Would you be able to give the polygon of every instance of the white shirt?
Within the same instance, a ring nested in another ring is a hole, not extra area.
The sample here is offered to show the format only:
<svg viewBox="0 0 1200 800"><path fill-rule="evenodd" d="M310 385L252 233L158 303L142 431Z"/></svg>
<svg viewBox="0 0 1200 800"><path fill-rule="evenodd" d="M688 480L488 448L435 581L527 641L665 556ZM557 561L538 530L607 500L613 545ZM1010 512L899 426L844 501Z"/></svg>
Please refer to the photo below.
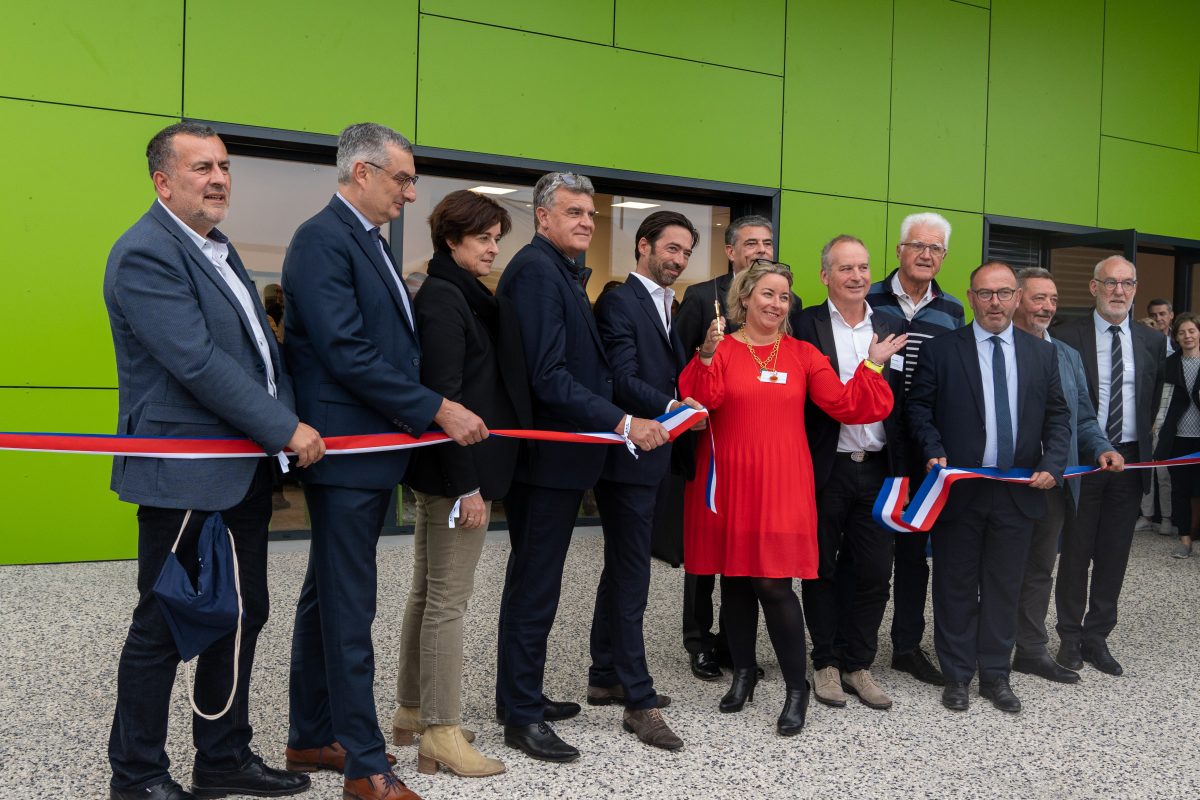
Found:
<svg viewBox="0 0 1200 800"><path fill-rule="evenodd" d="M871 321L873 310L864 300L865 316L857 325L850 326L831 300L827 300L837 359L839 377L844 385L854 375L859 365L866 359L874 330ZM881 422L840 426L837 449L838 453L849 453L859 451L878 452L886 445L885 425Z"/></svg>
<svg viewBox="0 0 1200 800"><path fill-rule="evenodd" d="M993 378L993 357L994 343L990 340L993 335L1000 336L1004 358L1014 457L1017 438L1017 418L1018 380L1013 329L1012 323L1000 334L992 334L973 321L972 326L975 337L983 391L986 435L982 467L997 467L997 442L995 386Z"/></svg>
<svg viewBox="0 0 1200 800"><path fill-rule="evenodd" d="M405 286L392 262L391 257L384 245L382 237L377 240L380 253L395 282L400 295L403 309L410 326L415 329L409 295ZM379 227L366 218L358 209L338 192L336 196L348 207L368 232L375 228Z"/></svg>
<svg viewBox="0 0 1200 800"><path fill-rule="evenodd" d="M891 290L898 300L901 309L910 322L918 311L933 300L932 280L927 287L925 296L914 302L904 290L899 278L899 271L893 277L891 283Z"/></svg>
<svg viewBox="0 0 1200 800"><path fill-rule="evenodd" d="M636 272L630 273L642 282L649 293L658 311L660 320L663 324L665 333L669 336L671 325L669 310L674 298L674 292L672 288L660 286L650 279ZM669 412L675 401L673 400L668 403L664 413Z"/></svg>
<svg viewBox="0 0 1200 800"><path fill-rule="evenodd" d="M207 237L203 237L177 217L165 204L158 200L159 204L167 213L214 267L217 273L228 286L238 301L252 329L258 351L266 368L267 388L272 397L277 396L275 374L266 337L259 321L255 302L245 284L241 281L228 264L229 239L216 229L212 229Z"/></svg>
<svg viewBox="0 0 1200 800"><path fill-rule="evenodd" d="M1127 316L1119 326L1120 330L1123 372L1122 389L1122 429L1119 444L1137 441L1136 409L1135 356L1129 320ZM1107 432L1107 424L1110 395L1112 348L1113 335L1108 330L1112 324L1093 311L1097 345L1097 396L1098 400L1097 417L1101 430Z"/></svg>

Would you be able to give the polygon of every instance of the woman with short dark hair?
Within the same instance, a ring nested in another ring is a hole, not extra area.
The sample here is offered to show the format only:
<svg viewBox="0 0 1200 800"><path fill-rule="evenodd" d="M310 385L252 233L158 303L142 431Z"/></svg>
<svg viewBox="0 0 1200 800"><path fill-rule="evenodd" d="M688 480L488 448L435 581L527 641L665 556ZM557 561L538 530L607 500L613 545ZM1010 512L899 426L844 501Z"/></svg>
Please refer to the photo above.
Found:
<svg viewBox="0 0 1200 800"><path fill-rule="evenodd" d="M1159 432L1154 458L1160 460L1187 455L1200 451L1200 364L1200 318L1189 312L1182 312L1174 318L1169 331L1177 350L1166 359L1165 380L1170 392L1165 418ZM1170 467L1173 523L1178 527L1180 541L1170 554L1176 558L1186 558L1191 555L1193 538L1200 534L1200 465Z"/></svg>

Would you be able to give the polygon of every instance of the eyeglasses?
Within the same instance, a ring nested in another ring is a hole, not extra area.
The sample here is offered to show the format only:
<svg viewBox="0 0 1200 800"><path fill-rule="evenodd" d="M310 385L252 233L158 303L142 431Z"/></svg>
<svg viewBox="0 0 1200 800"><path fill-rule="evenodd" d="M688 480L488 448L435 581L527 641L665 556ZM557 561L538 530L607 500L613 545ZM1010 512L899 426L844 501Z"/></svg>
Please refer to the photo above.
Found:
<svg viewBox="0 0 1200 800"><path fill-rule="evenodd" d="M1109 278L1104 280L1092 279L1097 283L1102 285L1108 293L1114 292L1118 286L1119 286L1127 292L1133 291L1137 284L1137 280L1133 279L1117 280Z"/></svg>
<svg viewBox="0 0 1200 800"><path fill-rule="evenodd" d="M414 185L419 181L419 176L405 176L398 173L394 174L387 172L386 168L369 161L363 162L388 175L392 180L396 182L401 191L407 189L410 185Z"/></svg>
<svg viewBox="0 0 1200 800"><path fill-rule="evenodd" d="M793 272L791 266L785 263L763 258L759 258L751 261L749 266L753 267L762 265L769 266L776 266L785 268L789 273Z"/></svg>
<svg viewBox="0 0 1200 800"><path fill-rule="evenodd" d="M996 290L986 289L968 290L985 303L991 301L994 296L1002 302L1010 301L1018 290L1013 288L1006 287Z"/></svg>
<svg viewBox="0 0 1200 800"><path fill-rule="evenodd" d="M918 253L927 252L935 258L944 257L947 252L947 248L939 244L918 242L901 242L901 247L907 248Z"/></svg>

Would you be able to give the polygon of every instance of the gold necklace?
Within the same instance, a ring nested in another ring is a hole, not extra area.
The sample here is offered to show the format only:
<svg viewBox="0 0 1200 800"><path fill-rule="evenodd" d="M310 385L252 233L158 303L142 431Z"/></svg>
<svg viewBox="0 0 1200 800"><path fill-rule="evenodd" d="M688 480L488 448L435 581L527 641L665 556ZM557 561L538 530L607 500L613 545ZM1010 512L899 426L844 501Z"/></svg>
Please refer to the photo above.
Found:
<svg viewBox="0 0 1200 800"><path fill-rule="evenodd" d="M770 382L778 382L778 375L776 369L770 369L769 366L773 361L777 365L778 353L782 337L782 333L778 333L771 352L765 361L759 358L745 331L740 331L743 341L746 345L752 357L761 371L765 373L770 373Z"/></svg>

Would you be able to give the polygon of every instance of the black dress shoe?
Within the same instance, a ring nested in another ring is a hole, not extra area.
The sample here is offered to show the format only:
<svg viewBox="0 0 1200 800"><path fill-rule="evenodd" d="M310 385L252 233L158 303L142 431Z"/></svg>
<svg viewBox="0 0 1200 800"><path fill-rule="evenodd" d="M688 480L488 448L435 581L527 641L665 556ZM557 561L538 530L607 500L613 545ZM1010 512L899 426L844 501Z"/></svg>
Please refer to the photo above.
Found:
<svg viewBox="0 0 1200 800"><path fill-rule="evenodd" d="M1082 659L1100 671L1113 676L1122 676L1123 668L1111 654L1105 641L1101 641L1095 644L1083 644L1080 651Z"/></svg>
<svg viewBox="0 0 1200 800"><path fill-rule="evenodd" d="M1061 666L1048 656L1047 652L1033 657L1014 657L1012 664L1012 671L1038 676L1053 682L1072 684L1079 682L1081 676L1076 672Z"/></svg>
<svg viewBox="0 0 1200 800"><path fill-rule="evenodd" d="M968 683L950 681L945 683L942 695L942 704L948 709L954 711L966 711L969 706Z"/></svg>
<svg viewBox="0 0 1200 800"><path fill-rule="evenodd" d="M800 733L804 726L809 700L809 687L807 681L802 689L787 688L784 707L777 721L777 733L782 736L793 736Z"/></svg>
<svg viewBox="0 0 1200 800"><path fill-rule="evenodd" d="M986 683L981 679L979 686L979 695L985 699L989 699L996 708L1002 711L1010 713L1016 713L1022 710L1022 703L1013 692L1009 684L1009 680L1005 676Z"/></svg>
<svg viewBox="0 0 1200 800"><path fill-rule="evenodd" d="M896 670L908 673L921 682L936 686L946 686L946 681L942 673L929 659L919 647L911 650L894 654L891 663L891 667Z"/></svg>
<svg viewBox="0 0 1200 800"><path fill-rule="evenodd" d="M233 770L216 771L193 767L191 792L198 798L223 798L231 794L264 797L278 797L296 794L308 790L311 782L307 775L268 767L259 756L254 756L240 768Z"/></svg>
<svg viewBox="0 0 1200 800"><path fill-rule="evenodd" d="M1067 669L1077 671L1081 669L1083 665L1080 642L1071 640L1061 641L1059 650L1054 660L1058 665Z"/></svg>
<svg viewBox="0 0 1200 800"><path fill-rule="evenodd" d="M172 780L168 780L162 783L136 790L124 790L110 787L110 800L195 800L195 795L185 791L180 785Z"/></svg>
<svg viewBox="0 0 1200 800"><path fill-rule="evenodd" d="M747 701L753 701L754 688L758 680L755 668L736 669L736 667L733 671L733 678L729 689L719 702L719 710L724 713L740 712Z"/></svg>
<svg viewBox="0 0 1200 800"><path fill-rule="evenodd" d="M505 726L504 731L505 745L522 751L531 758L544 761L562 763L573 761L579 758L580 754L578 750L563 741L547 723L543 722L522 726Z"/></svg>
<svg viewBox="0 0 1200 800"><path fill-rule="evenodd" d="M713 652L700 652L691 654L690 659L691 671L696 678L706 681L715 681L721 679L724 675Z"/></svg>
<svg viewBox="0 0 1200 800"><path fill-rule="evenodd" d="M579 714L582 708L580 704L572 702L559 702L553 701L543 695L542 699L543 705L543 721L548 722L559 721L573 717ZM506 723L505 718L506 712L502 706L496 705L496 722L502 725Z"/></svg>

